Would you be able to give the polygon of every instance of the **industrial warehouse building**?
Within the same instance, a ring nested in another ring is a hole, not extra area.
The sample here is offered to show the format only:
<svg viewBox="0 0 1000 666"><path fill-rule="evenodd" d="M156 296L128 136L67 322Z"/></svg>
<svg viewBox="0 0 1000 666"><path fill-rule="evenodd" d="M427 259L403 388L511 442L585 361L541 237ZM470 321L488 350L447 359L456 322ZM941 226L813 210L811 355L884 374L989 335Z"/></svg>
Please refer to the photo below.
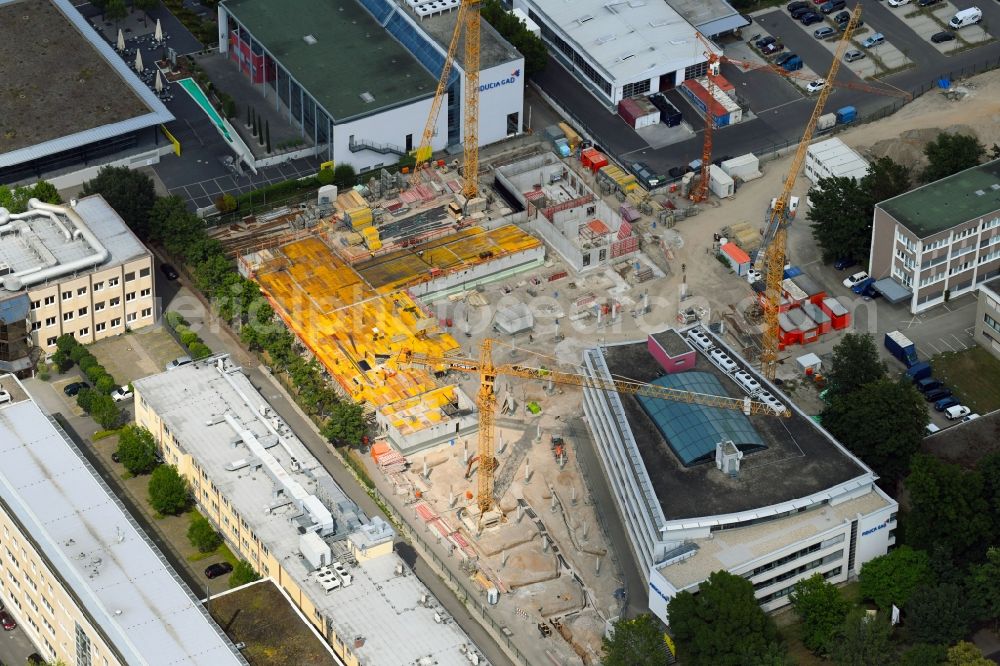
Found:
<svg viewBox="0 0 1000 666"><path fill-rule="evenodd" d="M135 381L136 422L152 431L164 458L188 480L200 511L219 530L236 555L249 562L262 577L269 577L283 589L347 666L394 664L436 664L450 666L487 663L470 640L393 550L395 530L380 518L367 518L228 356L221 355Z"/></svg>
<svg viewBox="0 0 1000 666"><path fill-rule="evenodd" d="M649 589L649 609L667 623L667 604L680 590L694 591L714 571L723 569L752 581L759 603L768 611L789 604L788 595L797 581L818 573L835 584L857 574L864 563L886 552L894 544L897 503L875 486L876 475L760 376L754 375L748 364L705 329L697 328L705 345L694 347L683 334L669 329L642 342L617 344L588 350L583 357L587 374L608 381L617 376L700 393L743 398L748 394L735 379L710 361L704 347L722 349L752 380L743 385L766 389L791 410L791 417L755 415L713 407L651 399L589 389L584 389L584 411L633 553ZM696 361L679 364L674 361L694 355Z"/></svg>
<svg viewBox="0 0 1000 666"><path fill-rule="evenodd" d="M0 472L0 538L4 575L0 585L0 601L49 663L131 666L139 664L189 664L195 666L243 665L247 663L91 465L52 418L43 412L11 375L0 377L0 383L13 399L0 406L0 438L4 462Z"/></svg>
<svg viewBox="0 0 1000 666"><path fill-rule="evenodd" d="M171 113L67 0L0 0L0 26L6 26L0 45L0 61L3 65L4 100L0 112L0 183L11 185L46 179L59 188L73 187L95 176L101 166L144 166L154 164L173 149L161 131L161 125L174 119Z"/></svg>
<svg viewBox="0 0 1000 666"><path fill-rule="evenodd" d="M698 32L709 37L747 25L748 21L723 0L679 0L648 2L607 2L603 0L513 0L513 8L523 10L539 28L551 54L602 102L615 109L622 99L673 88L686 80L705 76L707 72L706 46L697 36Z"/></svg>
<svg viewBox="0 0 1000 666"><path fill-rule="evenodd" d="M870 164L855 151L844 143L838 138L832 138L809 145L807 151L804 169L805 174L815 186L820 179L837 177L852 178L860 181L867 174Z"/></svg>
<svg viewBox="0 0 1000 666"><path fill-rule="evenodd" d="M974 167L879 203L875 206L869 270L871 276L892 286L899 296L891 300L908 303L911 314L920 313L949 299L972 291L985 282L1000 275L1000 160Z"/></svg>
<svg viewBox="0 0 1000 666"><path fill-rule="evenodd" d="M14 214L0 207L0 371L22 374L30 373L41 352L53 353L60 335L69 334L85 344L153 324L155 319L151 254L127 227L121 218L100 195L92 195L66 205L51 205L31 199L26 213Z"/></svg>
<svg viewBox="0 0 1000 666"><path fill-rule="evenodd" d="M262 0L228 0L219 5L220 48L276 108L283 112L325 159L351 164L361 172L392 163L419 146L455 24L457 2L399 2L392 0L300 0L291 6ZM523 57L484 21L481 36L479 145L490 144L520 132L524 90ZM464 67L460 48L431 142L434 151L462 144Z"/></svg>

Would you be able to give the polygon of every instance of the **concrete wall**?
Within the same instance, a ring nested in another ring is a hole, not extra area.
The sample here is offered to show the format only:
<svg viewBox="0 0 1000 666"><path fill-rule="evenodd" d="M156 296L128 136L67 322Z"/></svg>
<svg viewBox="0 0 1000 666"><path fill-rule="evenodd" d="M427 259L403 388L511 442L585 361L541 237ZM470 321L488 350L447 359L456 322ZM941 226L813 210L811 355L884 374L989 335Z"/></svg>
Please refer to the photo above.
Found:
<svg viewBox="0 0 1000 666"><path fill-rule="evenodd" d="M403 150L406 146L406 135L412 135L412 149L419 147L422 134L432 106L432 98L425 98L400 107L394 108L369 116L334 125L332 129L333 160L338 164L351 164L358 172L396 163L401 157L393 153L383 154L371 151L351 152L349 146L351 134L359 142L363 141L378 144L387 144ZM434 151L443 150L447 143L447 112L443 107L435 123L435 134L431 141Z"/></svg>
<svg viewBox="0 0 1000 666"><path fill-rule="evenodd" d="M520 134L523 125L524 91L524 59L513 61L480 71L479 120L479 145L484 146L502 140L514 134ZM508 133L508 114L518 114L514 133ZM465 100L463 96L463 113Z"/></svg>
<svg viewBox="0 0 1000 666"><path fill-rule="evenodd" d="M411 294L425 302L430 303L458 292L473 289L480 285L504 279L513 275L542 265L545 259L545 246L539 246L507 255L473 266L461 271L449 273L433 280L415 285L409 289Z"/></svg>

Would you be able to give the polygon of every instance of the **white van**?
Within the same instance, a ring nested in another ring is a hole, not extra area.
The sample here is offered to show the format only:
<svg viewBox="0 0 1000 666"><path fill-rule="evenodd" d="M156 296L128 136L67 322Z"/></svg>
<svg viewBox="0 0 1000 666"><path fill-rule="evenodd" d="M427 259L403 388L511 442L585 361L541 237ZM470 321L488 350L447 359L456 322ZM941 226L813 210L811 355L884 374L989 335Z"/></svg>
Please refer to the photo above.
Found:
<svg viewBox="0 0 1000 666"><path fill-rule="evenodd" d="M740 370L733 374L733 379L747 394L752 396L761 391L762 387L760 383L751 375L748 372Z"/></svg>
<svg viewBox="0 0 1000 666"><path fill-rule="evenodd" d="M957 12L949 21L950 27L957 29L980 22L982 18L982 11L977 7L972 7Z"/></svg>
<svg viewBox="0 0 1000 666"><path fill-rule="evenodd" d="M960 419L967 416L971 413L971 409L963 405L956 405L949 407L945 410L944 414L947 419L952 420Z"/></svg>
<svg viewBox="0 0 1000 666"><path fill-rule="evenodd" d="M738 365L721 349L713 349L709 354L710 360L726 373L731 373L738 369Z"/></svg>
<svg viewBox="0 0 1000 666"><path fill-rule="evenodd" d="M688 334L689 340L699 349L705 352L711 350L714 346L710 338L703 332L694 328Z"/></svg>

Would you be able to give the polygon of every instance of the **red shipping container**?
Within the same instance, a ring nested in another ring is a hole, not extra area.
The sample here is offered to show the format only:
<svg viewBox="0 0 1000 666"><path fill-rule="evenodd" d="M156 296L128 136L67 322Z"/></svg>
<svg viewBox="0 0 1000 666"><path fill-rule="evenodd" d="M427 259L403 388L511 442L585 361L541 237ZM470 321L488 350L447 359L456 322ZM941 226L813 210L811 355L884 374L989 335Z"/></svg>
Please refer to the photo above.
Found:
<svg viewBox="0 0 1000 666"><path fill-rule="evenodd" d="M850 315L848 310L835 298L831 297L823 300L821 306L821 310L831 318L832 327L836 330L844 329L850 325Z"/></svg>
<svg viewBox="0 0 1000 666"><path fill-rule="evenodd" d="M643 115L642 109L632 99L627 98L620 100L618 107L618 113L629 125L631 127L635 128L637 118Z"/></svg>
<svg viewBox="0 0 1000 666"><path fill-rule="evenodd" d="M683 82L683 85L691 91L702 103L707 108L714 118L725 118L728 114L727 110L699 83L692 78Z"/></svg>

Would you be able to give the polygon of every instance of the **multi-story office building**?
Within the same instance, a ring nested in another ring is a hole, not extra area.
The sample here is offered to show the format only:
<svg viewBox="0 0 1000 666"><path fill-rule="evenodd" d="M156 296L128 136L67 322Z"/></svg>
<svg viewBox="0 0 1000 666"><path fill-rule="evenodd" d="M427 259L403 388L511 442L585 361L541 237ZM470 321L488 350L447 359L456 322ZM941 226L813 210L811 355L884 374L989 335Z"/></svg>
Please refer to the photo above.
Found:
<svg viewBox="0 0 1000 666"><path fill-rule="evenodd" d="M1000 358L1000 294L996 293L1000 286L1000 280L992 280L992 281L981 284L978 291L978 298L976 318L974 332L974 337L977 343L996 357Z"/></svg>
<svg viewBox="0 0 1000 666"><path fill-rule="evenodd" d="M394 666L429 663L451 666L485 663L467 635L455 624L393 550L394 530L379 517L368 519L227 356L217 356L134 382L137 423L152 431L167 463L175 465L188 482L201 512L216 526L237 554L282 588L348 666Z"/></svg>
<svg viewBox="0 0 1000 666"><path fill-rule="evenodd" d="M924 311L951 298L971 291L984 282L1000 274L1000 160L973 167L877 204L874 213L869 273L873 277L895 283L913 314Z"/></svg>
<svg viewBox="0 0 1000 666"><path fill-rule="evenodd" d="M894 545L897 503L875 486L876 475L709 331L696 327L697 344L689 345L684 336L672 330L650 336L646 342L611 345L584 352L586 373L606 381L623 376L671 388L712 395L762 400L766 390L776 408L791 410L791 417L753 414L707 406L585 389L583 407L628 540L648 589L650 610L667 623L667 604L680 590L694 591L714 571L723 569L752 581L759 603L768 611L786 605L796 581L818 573L838 584L857 574L865 563ZM678 367L664 361L663 349L671 349L671 357L695 356L695 363ZM711 351L729 356L726 372L710 360Z"/></svg>
<svg viewBox="0 0 1000 666"><path fill-rule="evenodd" d="M101 196L93 195L65 205L53 205L31 200L25 213L14 214L0 207L0 371L29 374L40 352L52 353L59 335L70 334L84 344L153 324L155 320L153 266L152 256Z"/></svg>
<svg viewBox="0 0 1000 666"><path fill-rule="evenodd" d="M12 375L0 376L0 384L13 398L0 406L0 555L0 601L48 662L90 666L122 666L184 664L207 666L247 665L245 661L112 492L52 418L44 413Z"/></svg>

